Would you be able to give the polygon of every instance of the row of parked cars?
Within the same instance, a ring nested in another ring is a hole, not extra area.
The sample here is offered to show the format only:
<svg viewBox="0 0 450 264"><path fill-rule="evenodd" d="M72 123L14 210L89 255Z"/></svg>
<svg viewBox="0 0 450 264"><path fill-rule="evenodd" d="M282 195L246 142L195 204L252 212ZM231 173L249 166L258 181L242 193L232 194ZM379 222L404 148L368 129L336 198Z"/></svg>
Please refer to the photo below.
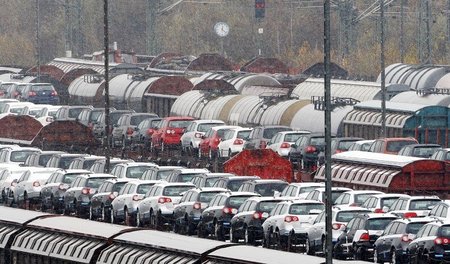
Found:
<svg viewBox="0 0 450 264"><path fill-rule="evenodd" d="M172 231L183 234L249 244L291 251L303 251L309 254L319 254L323 252L325 234L324 183L289 183L279 180L265 180L255 176L238 176L226 173L212 173L205 169L194 169L172 166L159 166L150 162L112 159L113 168L110 173L104 173L101 166L105 161L104 157L65 153L13 146L0 146L0 187L2 191L2 201L7 205L17 206L27 209L37 209L113 223ZM449 244L450 234L450 203L433 196L411 196L403 194L387 194L377 191L332 187L333 210L332 215L334 257L340 259L351 258L376 261L380 263L385 261L405 263L417 261L439 263L450 258Z"/></svg>

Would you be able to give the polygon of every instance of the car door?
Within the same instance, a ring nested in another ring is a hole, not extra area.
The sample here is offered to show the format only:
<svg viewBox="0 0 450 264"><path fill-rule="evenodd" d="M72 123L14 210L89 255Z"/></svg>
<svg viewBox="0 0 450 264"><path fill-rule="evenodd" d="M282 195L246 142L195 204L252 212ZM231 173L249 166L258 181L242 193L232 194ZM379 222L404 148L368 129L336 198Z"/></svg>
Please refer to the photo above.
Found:
<svg viewBox="0 0 450 264"><path fill-rule="evenodd" d="M317 217L313 223L313 225L309 228L308 233L308 237L312 246L321 246L322 235L326 232L324 232L325 222L325 212L321 212Z"/></svg>
<svg viewBox="0 0 450 264"><path fill-rule="evenodd" d="M202 216L202 222L207 224L212 222L214 220L215 216L217 210L220 210L221 206L223 209L223 204L226 199L226 197L222 195L216 195L211 201L206 209L203 211Z"/></svg>
<svg viewBox="0 0 450 264"><path fill-rule="evenodd" d="M270 231L274 231L276 227L277 217L278 216L280 215L283 205L284 204L277 204L273 210L271 211L270 215L263 224L263 229L266 236L268 235Z"/></svg>
<svg viewBox="0 0 450 264"><path fill-rule="evenodd" d="M180 203L175 206L174 209L174 216L175 220L183 218L186 212L187 207L190 200L193 194L193 191L187 191L183 196L180 201Z"/></svg>

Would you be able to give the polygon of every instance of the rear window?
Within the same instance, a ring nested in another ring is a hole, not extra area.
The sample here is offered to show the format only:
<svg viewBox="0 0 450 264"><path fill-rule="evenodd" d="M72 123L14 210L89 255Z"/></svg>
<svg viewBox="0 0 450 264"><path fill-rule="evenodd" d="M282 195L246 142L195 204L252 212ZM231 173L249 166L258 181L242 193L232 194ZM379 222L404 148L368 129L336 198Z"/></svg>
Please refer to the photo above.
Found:
<svg viewBox="0 0 450 264"><path fill-rule="evenodd" d="M71 118L77 118L79 114L80 114L83 109L84 108L71 108L70 107L68 116Z"/></svg>
<svg viewBox="0 0 450 264"><path fill-rule="evenodd" d="M355 141L340 141L340 143L338 145L337 149L342 150L348 150L349 148Z"/></svg>
<svg viewBox="0 0 450 264"><path fill-rule="evenodd" d="M411 223L407 224L405 232L411 234L417 234L417 233L421 227L427 223L428 222L413 222L415 223Z"/></svg>
<svg viewBox="0 0 450 264"><path fill-rule="evenodd" d="M149 117L146 115L140 115L138 116L132 116L131 119L130 124L134 126L140 125L138 124L140 123L145 119Z"/></svg>
<svg viewBox="0 0 450 264"><path fill-rule="evenodd" d="M84 175L82 174L65 174L63 178L62 183L69 184L71 184L75 179L77 177L80 175Z"/></svg>
<svg viewBox="0 0 450 264"><path fill-rule="evenodd" d="M221 129L217 130L217 135L219 138L223 138L226 132L227 132L231 129Z"/></svg>
<svg viewBox="0 0 450 264"><path fill-rule="evenodd" d="M445 225L441 226L439 231L438 231L440 235L439 236L450 238L450 225Z"/></svg>
<svg viewBox="0 0 450 264"><path fill-rule="evenodd" d="M188 174L180 174L179 176L179 180L182 182L190 182L194 176L200 175L202 174L196 173L191 174L187 173Z"/></svg>
<svg viewBox="0 0 450 264"><path fill-rule="evenodd" d="M428 158L435 152L441 148L437 146L433 146L435 147L426 147L414 148L413 152L413 156L418 157Z"/></svg>
<svg viewBox="0 0 450 264"><path fill-rule="evenodd" d="M120 182L116 183L113 185L112 192L116 192L118 193L126 183L127 182Z"/></svg>
<svg viewBox="0 0 450 264"><path fill-rule="evenodd" d="M280 200L277 200L273 201L261 201L258 205L256 209L256 211L270 213L273 208L280 202L282 201Z"/></svg>
<svg viewBox="0 0 450 264"><path fill-rule="evenodd" d="M239 131L237 135L237 139L238 138L247 140L249 137L251 131Z"/></svg>
<svg viewBox="0 0 450 264"><path fill-rule="evenodd" d="M33 85L32 87L31 85L31 90L36 92L43 91L53 91L54 89L54 87L50 85Z"/></svg>
<svg viewBox="0 0 450 264"><path fill-rule="evenodd" d="M289 128L277 127L275 128L268 128L264 129L263 136L263 138L267 138L269 139L273 137L276 133L284 131L289 131L293 130Z"/></svg>
<svg viewBox="0 0 450 264"><path fill-rule="evenodd" d="M134 166L132 167L128 167L126 174L127 179L128 178L132 178L137 179L141 177L144 172L150 168L152 167L150 166Z"/></svg>
<svg viewBox="0 0 450 264"><path fill-rule="evenodd" d="M368 211L340 211L342 212L337 212L336 219L337 222L348 222L352 219L359 214L368 213Z"/></svg>
<svg viewBox="0 0 450 264"><path fill-rule="evenodd" d="M416 144L416 142L414 141L407 141L404 140L400 141L388 141L387 143L386 150L390 152L397 152L403 147L407 145Z"/></svg>
<svg viewBox="0 0 450 264"><path fill-rule="evenodd" d="M268 184L257 184L255 187L254 191L262 196L273 196L275 191L282 192L284 188L289 184L285 183L270 183Z"/></svg>
<svg viewBox="0 0 450 264"><path fill-rule="evenodd" d="M20 150L22 151L12 151L11 153L10 160L14 162L24 162L29 155L36 152L37 151L26 151Z"/></svg>
<svg viewBox="0 0 450 264"><path fill-rule="evenodd" d="M166 179L172 172L172 170L161 170L163 171L158 171L157 174L157 180L166 180Z"/></svg>
<svg viewBox="0 0 450 264"><path fill-rule="evenodd" d="M205 182L205 187L212 187L216 181L217 181L221 178L219 177L210 177L212 178L207 178Z"/></svg>
<svg viewBox="0 0 450 264"><path fill-rule="evenodd" d="M232 180L228 181L226 188L230 190L231 191L238 191L238 190L243 183L249 179L243 179L241 180Z"/></svg>
<svg viewBox="0 0 450 264"><path fill-rule="evenodd" d="M321 186L312 186L308 187L301 187L299 193L300 194L304 193L308 193L315 190L316 189L320 187Z"/></svg>
<svg viewBox="0 0 450 264"><path fill-rule="evenodd" d="M370 196L375 195L372 193L369 193L365 194L361 194L355 195L355 203L361 205L359 204L363 204Z"/></svg>
<svg viewBox="0 0 450 264"><path fill-rule="evenodd" d="M398 197L393 197L389 198L385 198L381 199L381 208L383 208L385 206L389 208L390 208L393 203L397 200L398 200Z"/></svg>
<svg viewBox="0 0 450 264"><path fill-rule="evenodd" d="M180 196L180 194L184 192L193 188L192 186L172 186L164 188L163 193L164 196Z"/></svg>
<svg viewBox="0 0 450 264"><path fill-rule="evenodd" d="M304 135L304 133L298 133L296 134L286 134L284 138L284 141L289 142L294 142L302 135Z"/></svg>
<svg viewBox="0 0 450 264"><path fill-rule="evenodd" d="M311 212L310 211L315 209L318 210L322 211L325 209L323 204L312 203L312 204L292 204L289 210L289 214L300 215L307 215Z"/></svg>
<svg viewBox="0 0 450 264"><path fill-rule="evenodd" d="M252 196L231 196L233 197L229 197L228 202L228 206L236 209L240 207L247 199L251 197Z"/></svg>
<svg viewBox="0 0 450 264"><path fill-rule="evenodd" d="M142 184L138 185L138 187L136 191L139 194L146 194L154 184L152 183L148 184Z"/></svg>
<svg viewBox="0 0 450 264"><path fill-rule="evenodd" d="M175 128L185 128L189 125L191 121L189 120L173 120L169 122L168 127Z"/></svg>
<svg viewBox="0 0 450 264"><path fill-rule="evenodd" d="M86 187L93 188L98 188L102 183L108 179L112 179L110 178L91 178L87 180Z"/></svg>
<svg viewBox="0 0 450 264"><path fill-rule="evenodd" d="M214 197L216 195L221 192L203 192L199 193L199 195L198 200L203 203L209 203Z"/></svg>
<svg viewBox="0 0 450 264"><path fill-rule="evenodd" d="M410 202L409 210L430 210L430 208L440 202L440 200L430 199L426 200L414 200Z"/></svg>
<svg viewBox="0 0 450 264"><path fill-rule="evenodd" d="M323 137L312 137L310 140L310 145L325 145L325 138Z"/></svg>
<svg viewBox="0 0 450 264"><path fill-rule="evenodd" d="M223 125L223 123L209 123L207 124L199 124L197 128L197 131L201 132L205 132L211 128L212 127L216 126Z"/></svg>
<svg viewBox="0 0 450 264"><path fill-rule="evenodd" d="M372 219L368 219L366 226L368 230L384 230L389 223L390 223L397 218L376 218Z"/></svg>

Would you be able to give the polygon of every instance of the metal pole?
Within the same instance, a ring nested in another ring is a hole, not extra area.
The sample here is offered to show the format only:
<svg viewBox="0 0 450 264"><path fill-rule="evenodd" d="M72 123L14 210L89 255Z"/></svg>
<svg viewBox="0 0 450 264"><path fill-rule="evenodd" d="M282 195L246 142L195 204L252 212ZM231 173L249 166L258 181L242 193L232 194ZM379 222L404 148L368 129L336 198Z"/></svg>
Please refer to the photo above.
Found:
<svg viewBox="0 0 450 264"><path fill-rule="evenodd" d="M40 80L41 73L40 68L40 37L39 33L40 23L40 19L39 0L36 0L36 42L36 49L37 67L37 81L39 84Z"/></svg>
<svg viewBox="0 0 450 264"><path fill-rule="evenodd" d="M109 111L110 107L109 92L109 53L108 18L108 0L104 0L104 60L105 74L104 72L105 80L105 135L105 139L107 139L103 141L104 144L106 161L105 168L105 172L108 173L110 172L110 144L109 146L110 138L110 132L109 134L110 126L110 120Z"/></svg>
<svg viewBox="0 0 450 264"><path fill-rule="evenodd" d="M386 97L385 76L385 57L384 53L385 49L385 38L384 29L385 25L384 10L384 0L380 0L380 5L381 35L381 39L380 43L381 55L380 61L381 61L380 65L381 69L381 89L382 93L381 108L381 132L380 130L381 137L386 137Z"/></svg>
<svg viewBox="0 0 450 264"><path fill-rule="evenodd" d="M400 22L400 41L401 63L404 63L404 58L405 54L404 47L404 10L405 0L401 0L401 4L400 17L401 21Z"/></svg>
<svg viewBox="0 0 450 264"><path fill-rule="evenodd" d="M331 188L332 186L331 173L331 106L330 69L331 59L330 19L330 0L325 0L324 5L324 75L325 89L324 93L325 101L325 138L326 142L325 155L326 162L325 163L325 172L326 178L325 191L326 231L326 252L324 252L326 257L326 264L332 264L332 258L333 247L332 242L332 201Z"/></svg>

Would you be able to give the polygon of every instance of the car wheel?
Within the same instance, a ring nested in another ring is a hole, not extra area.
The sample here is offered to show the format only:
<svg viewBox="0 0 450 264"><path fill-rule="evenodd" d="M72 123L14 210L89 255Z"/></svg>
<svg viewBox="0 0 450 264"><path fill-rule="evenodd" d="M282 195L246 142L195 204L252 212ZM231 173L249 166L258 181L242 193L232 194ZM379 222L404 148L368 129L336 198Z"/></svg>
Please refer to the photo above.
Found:
<svg viewBox="0 0 450 264"><path fill-rule="evenodd" d="M185 218L185 226L184 224L185 230L185 235L189 236L193 235L193 226L191 222L190 222L188 218Z"/></svg>
<svg viewBox="0 0 450 264"><path fill-rule="evenodd" d="M132 221L131 217L128 212L128 209L126 208L124 208L124 224L127 226L132 226Z"/></svg>
<svg viewBox="0 0 450 264"><path fill-rule="evenodd" d="M354 260L364 260L363 252L361 247L356 247L354 246L353 250L353 254Z"/></svg>
<svg viewBox="0 0 450 264"><path fill-rule="evenodd" d="M206 238L207 236L206 230L205 229L203 225L203 224L200 223L197 228L197 236L200 238Z"/></svg>
<svg viewBox="0 0 450 264"><path fill-rule="evenodd" d="M225 237L223 233L223 229L222 225L220 225L218 221L216 221L214 227L214 232L216 240L221 241L225 241Z"/></svg>
<svg viewBox="0 0 450 264"><path fill-rule="evenodd" d="M311 243L309 237L306 237L305 246L305 253L308 255L314 255L314 252L311 246Z"/></svg>
<svg viewBox="0 0 450 264"><path fill-rule="evenodd" d="M273 244L274 248L280 250L282 249L281 242L281 238L279 232L274 232L273 235Z"/></svg>
<svg viewBox="0 0 450 264"><path fill-rule="evenodd" d="M249 230L247 226L245 226L244 229L244 240L245 244L250 245L254 245L254 237L253 233Z"/></svg>
<svg viewBox="0 0 450 264"><path fill-rule="evenodd" d="M234 232L232 227L231 227L229 232L230 242L234 243L238 243L238 239L234 236Z"/></svg>

